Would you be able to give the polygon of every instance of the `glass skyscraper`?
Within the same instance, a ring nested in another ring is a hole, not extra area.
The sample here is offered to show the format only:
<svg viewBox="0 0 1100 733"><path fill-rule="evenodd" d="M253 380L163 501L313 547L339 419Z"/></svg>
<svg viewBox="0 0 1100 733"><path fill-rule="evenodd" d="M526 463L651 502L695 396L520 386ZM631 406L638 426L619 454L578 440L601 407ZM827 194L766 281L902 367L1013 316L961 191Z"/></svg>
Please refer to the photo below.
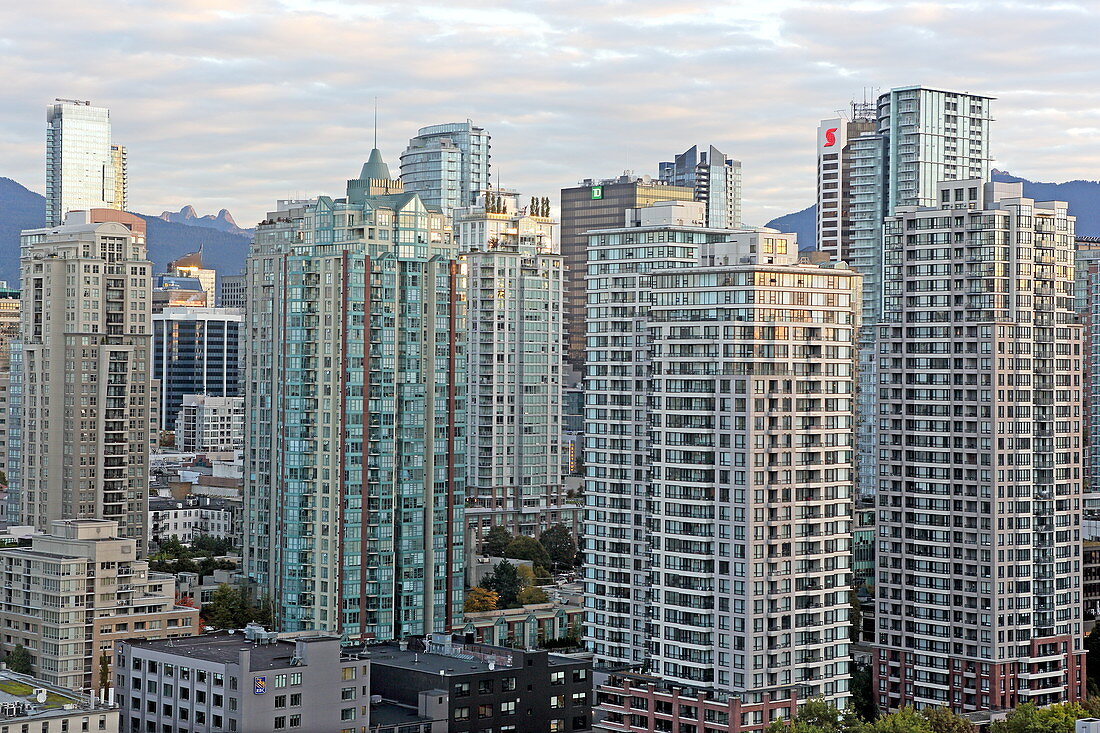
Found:
<svg viewBox="0 0 1100 733"><path fill-rule="evenodd" d="M490 186L490 134L468 120L463 123L450 123L420 128L401 157L401 180L406 191L418 193L425 205L439 207L448 218L455 208L474 204L479 193Z"/></svg>
<svg viewBox="0 0 1100 733"><path fill-rule="evenodd" d="M284 202L259 225L247 264L246 377L246 570L273 598L278 627L284 631L320 630L369 639L390 639L448 629L461 613L463 596L463 514L465 475L465 416L464 311L456 253L445 216L414 193L403 193L375 150L359 178L348 182L347 197Z"/></svg>
<svg viewBox="0 0 1100 733"><path fill-rule="evenodd" d="M741 201L742 178L741 161L734 160L711 145L707 151L700 153L695 145L675 157L674 161L659 163L659 177L664 182L672 185L694 188L695 200L706 203L706 225L711 228L736 228L742 226Z"/></svg>
<svg viewBox="0 0 1100 733"><path fill-rule="evenodd" d="M109 109L93 106L87 101L59 99L47 107L46 151L46 226L61 226L66 212L96 208L124 209L126 182L117 180L119 176L125 177L125 150L120 146L112 146Z"/></svg>

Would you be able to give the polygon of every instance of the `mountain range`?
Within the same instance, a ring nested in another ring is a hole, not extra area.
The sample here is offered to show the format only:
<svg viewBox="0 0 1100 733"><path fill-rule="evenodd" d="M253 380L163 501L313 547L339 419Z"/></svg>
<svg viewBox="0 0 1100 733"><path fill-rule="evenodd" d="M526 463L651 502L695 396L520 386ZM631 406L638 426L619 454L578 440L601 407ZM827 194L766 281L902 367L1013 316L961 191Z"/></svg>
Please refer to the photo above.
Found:
<svg viewBox="0 0 1100 733"><path fill-rule="evenodd" d="M1076 234L1087 236L1100 236L1100 181L1076 180L1060 183L1037 182L1013 175L1006 171L992 170L992 180L999 182L1023 182L1024 195L1039 201L1050 200L1068 201L1070 214L1076 216ZM769 221L765 226L797 234L800 250L816 250L816 204L801 210Z"/></svg>
<svg viewBox="0 0 1100 733"><path fill-rule="evenodd" d="M222 274L234 274L242 272L253 230L239 227L227 209L222 209L215 215L199 216L192 206L186 205L177 212L165 211L158 215L137 214L146 220L150 259L156 264L156 271L162 272L168 262L184 254L203 248L204 262ZM15 286L19 279L19 235L21 230L45 226L45 197L8 178L0 177L0 277ZM1069 212L1077 217L1077 234L1100 237L1100 181L1077 180L1060 183L1038 182L1015 176L1006 171L993 170L992 175L994 181L1023 182L1024 195L1039 200L1063 200L1069 202ZM816 204L803 209L768 221L767 226L797 234L800 250L811 250L816 248Z"/></svg>
<svg viewBox="0 0 1100 733"><path fill-rule="evenodd" d="M189 205L178 214L167 213L169 217L139 214L146 220L149 257L154 263L156 272L163 272L168 262L202 247L205 264L223 274L236 274L242 271L248 250L251 232L236 226L228 212L223 210L218 216L197 217ZM0 177L0 279L6 279L13 287L19 283L19 235L21 230L45 227L45 197L8 178ZM185 214L188 210L192 215L189 221ZM232 229L223 228L227 223L232 225Z"/></svg>

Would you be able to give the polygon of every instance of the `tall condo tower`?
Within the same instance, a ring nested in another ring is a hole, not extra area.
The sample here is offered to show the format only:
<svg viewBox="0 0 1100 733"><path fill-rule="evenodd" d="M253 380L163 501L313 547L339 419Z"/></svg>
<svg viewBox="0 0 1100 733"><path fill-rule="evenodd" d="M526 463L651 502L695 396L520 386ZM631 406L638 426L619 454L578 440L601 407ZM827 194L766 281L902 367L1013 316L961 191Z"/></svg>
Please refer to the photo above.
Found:
<svg viewBox="0 0 1100 733"><path fill-rule="evenodd" d="M674 161L659 163L659 179L671 185L694 188L695 200L706 203L706 226L713 228L736 228L742 226L741 203L742 177L740 161L732 159L712 145L702 153L694 145L685 152L675 156Z"/></svg>
<svg viewBox="0 0 1100 733"><path fill-rule="evenodd" d="M151 441L150 342L151 264L146 257L145 222L138 216L111 210L69 213L63 226L23 231L21 238L22 305L21 310L22 407L19 421L21 509L23 522L45 532L59 519L100 518L118 522L120 536L135 540L140 551L144 548L148 483L148 455Z"/></svg>
<svg viewBox="0 0 1100 733"><path fill-rule="evenodd" d="M878 325L879 379L875 419L879 422L877 617L874 686L881 709L944 704L959 712L1011 709L1028 701L1040 705L1080 699L1085 695L1081 589L1082 398L1082 337L1073 309L1074 220L1063 201L1039 202L1023 197L1021 184L986 183L979 178L940 183L934 190L932 206L902 205L885 222L884 320Z"/></svg>
<svg viewBox="0 0 1100 733"><path fill-rule="evenodd" d="M126 167L125 148L111 143L111 126L109 110L84 101L58 99L47 107L46 152L46 226L60 226L69 211L102 208L122 210L126 204Z"/></svg>
<svg viewBox="0 0 1100 733"><path fill-rule="evenodd" d="M481 191L490 187L490 134L468 120L463 123L449 123L420 128L416 137L411 138L400 162L400 177L406 191L419 194L425 205L440 208L448 218L455 208L472 205Z"/></svg>
<svg viewBox="0 0 1100 733"><path fill-rule="evenodd" d="M246 570L273 598L281 631L324 631L368 639L389 639L449 630L463 607L463 518L465 474L465 323L457 255L446 216L392 179L377 149L358 178L348 181L346 197L284 202L259 225L247 264L246 352Z"/></svg>
<svg viewBox="0 0 1100 733"><path fill-rule="evenodd" d="M563 263L553 236L558 223L549 217L548 200L535 199L530 207L520 208L516 193L496 189L484 192L476 205L455 210L454 223L466 283L468 403L467 551L474 553L493 524L506 527L510 532L534 537L559 522L576 529L581 509L567 500L562 484L561 459L562 427L562 325Z"/></svg>

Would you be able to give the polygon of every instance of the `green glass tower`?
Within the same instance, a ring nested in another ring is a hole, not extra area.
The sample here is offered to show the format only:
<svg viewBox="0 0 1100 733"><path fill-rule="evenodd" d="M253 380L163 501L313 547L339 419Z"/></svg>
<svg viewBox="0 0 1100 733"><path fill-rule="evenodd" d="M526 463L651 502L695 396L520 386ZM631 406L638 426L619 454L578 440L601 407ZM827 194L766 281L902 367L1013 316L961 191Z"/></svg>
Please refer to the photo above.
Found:
<svg viewBox="0 0 1100 733"><path fill-rule="evenodd" d="M464 468L464 314L455 248L445 216L389 178L388 169L376 149L358 179L349 180L346 198L283 202L259 225L247 265L246 404L248 427L246 462L246 566L249 574L272 598L280 631L321 630L365 639L390 639L448 629L462 609Z"/></svg>

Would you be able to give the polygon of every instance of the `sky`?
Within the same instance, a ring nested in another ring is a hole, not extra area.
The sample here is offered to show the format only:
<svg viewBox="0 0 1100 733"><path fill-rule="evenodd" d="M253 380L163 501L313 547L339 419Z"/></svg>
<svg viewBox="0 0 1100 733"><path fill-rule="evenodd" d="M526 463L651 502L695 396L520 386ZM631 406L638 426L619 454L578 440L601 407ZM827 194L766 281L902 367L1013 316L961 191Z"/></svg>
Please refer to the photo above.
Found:
<svg viewBox="0 0 1100 733"><path fill-rule="evenodd" d="M992 144L996 167L1036 180L1100 179L1100 49L1095 1L1015 0L956 2L749 0L546 0L415 2L340 0L39 0L0 3L0 174L42 192L45 106L56 97L86 99L111 109L115 140L128 148L130 209L148 214L192 204L202 214L228 208L243 227L253 225L280 197L342 193L345 178L355 176L372 147L374 98L380 106L379 146L396 175L400 153L419 126L471 119L492 134L492 168L502 186L557 200L559 188L628 171L656 174L657 164L694 144L712 144L743 163L745 222L756 225L813 203L817 123L876 90L918 84L995 96Z"/></svg>

